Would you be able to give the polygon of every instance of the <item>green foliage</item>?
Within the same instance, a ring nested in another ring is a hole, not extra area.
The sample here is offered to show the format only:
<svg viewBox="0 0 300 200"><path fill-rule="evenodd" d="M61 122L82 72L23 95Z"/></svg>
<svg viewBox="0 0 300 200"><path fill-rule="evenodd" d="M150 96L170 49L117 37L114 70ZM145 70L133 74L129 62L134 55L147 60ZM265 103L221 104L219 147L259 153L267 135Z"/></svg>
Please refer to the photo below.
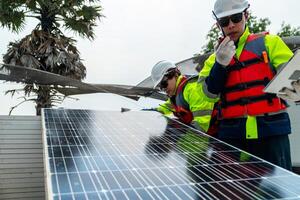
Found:
<svg viewBox="0 0 300 200"><path fill-rule="evenodd" d="M7 28L13 31L14 32L19 32L24 27L25 23L25 12L22 10L16 9L22 5L23 4L19 1L13 1L13 2L5 0L1 0L0 3L0 23L2 27Z"/></svg>
<svg viewBox="0 0 300 200"><path fill-rule="evenodd" d="M300 27L293 28L290 24L285 24L284 21L281 25L281 29L280 30L277 34L278 35L281 37L296 36L300 36Z"/></svg>
<svg viewBox="0 0 300 200"><path fill-rule="evenodd" d="M249 18L247 22L247 26L249 27L249 31L252 33L258 33L262 32L267 31L267 27L271 24L271 21L267 18L261 18L257 19L257 17L252 15L253 14L249 13Z"/></svg>
<svg viewBox="0 0 300 200"><path fill-rule="evenodd" d="M202 48L202 52L203 54L208 53L213 51L214 47L214 44L215 46L217 40L222 36L222 34L220 30L217 26L216 23L209 31L207 35L206 34L206 39L208 39L208 43L204 46Z"/></svg>
<svg viewBox="0 0 300 200"><path fill-rule="evenodd" d="M15 1L7 0L0 0L0 22L1 26L7 28L12 31L18 33L21 31L25 24L25 18L30 17L35 18L39 20L37 27L45 31L53 33L62 33L61 27L71 30L83 37L90 39L94 39L94 27L96 27L96 21L104 17L101 13L103 8L99 4L100 0L57 0L53 1L45 0L19 0Z"/></svg>

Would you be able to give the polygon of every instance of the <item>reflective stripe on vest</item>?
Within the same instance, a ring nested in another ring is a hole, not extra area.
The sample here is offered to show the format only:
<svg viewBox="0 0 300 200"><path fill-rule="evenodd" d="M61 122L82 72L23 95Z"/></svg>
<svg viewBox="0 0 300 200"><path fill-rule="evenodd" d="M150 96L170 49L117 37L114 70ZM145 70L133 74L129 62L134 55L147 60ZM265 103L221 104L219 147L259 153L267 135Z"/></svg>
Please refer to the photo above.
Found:
<svg viewBox="0 0 300 200"><path fill-rule="evenodd" d="M275 71L274 67L268 62L266 63L262 58L262 52L266 52L266 49L264 41L264 35L250 34L238 61L233 59L228 67L228 74L227 81L225 85L225 91L221 96L221 105L220 103L221 111L220 116L222 119L248 116L255 116L267 113L279 112L286 109L286 106L282 100L273 94L264 93L263 90L267 83L274 77Z"/></svg>
<svg viewBox="0 0 300 200"><path fill-rule="evenodd" d="M202 116L211 115L212 114L212 110L198 110L193 112L191 113L193 113L193 117L197 117Z"/></svg>

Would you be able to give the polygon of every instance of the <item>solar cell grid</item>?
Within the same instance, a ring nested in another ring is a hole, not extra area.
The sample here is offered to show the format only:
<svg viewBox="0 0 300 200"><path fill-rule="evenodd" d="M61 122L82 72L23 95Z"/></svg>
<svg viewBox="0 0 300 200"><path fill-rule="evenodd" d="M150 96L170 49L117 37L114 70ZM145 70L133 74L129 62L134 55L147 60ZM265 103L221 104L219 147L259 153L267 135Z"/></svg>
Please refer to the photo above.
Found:
<svg viewBox="0 0 300 200"><path fill-rule="evenodd" d="M164 117L155 112L125 112L127 113L84 110L43 109L44 143L49 199L170 199L286 199L295 199L300 198L300 180L299 176L259 159L219 141L208 137L173 120Z"/></svg>

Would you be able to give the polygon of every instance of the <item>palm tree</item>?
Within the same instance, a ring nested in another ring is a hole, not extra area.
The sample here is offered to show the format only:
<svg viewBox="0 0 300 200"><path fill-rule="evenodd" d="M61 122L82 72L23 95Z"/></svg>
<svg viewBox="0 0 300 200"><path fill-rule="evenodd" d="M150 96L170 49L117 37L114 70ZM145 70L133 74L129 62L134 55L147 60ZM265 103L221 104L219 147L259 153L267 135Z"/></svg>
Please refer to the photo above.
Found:
<svg viewBox="0 0 300 200"><path fill-rule="evenodd" d="M102 18L102 8L99 4L99 0L5 0L0 0L0 23L2 27L7 28L11 31L19 33L25 25L26 18L33 18L37 19L37 25L32 32L21 40L9 43L7 52L3 57L3 62L7 64L19 65L42 70L70 77L81 81L86 75L86 69L81 61L78 50L75 45L76 41L73 39L64 35L61 29L70 30L85 38L92 40L94 39L94 28L96 25L96 21ZM64 96L58 94L54 87L48 86L32 85L26 84L22 90L24 93L24 101L34 101L36 104L36 113L40 116L41 108L45 107L47 108L63 101ZM19 90L11 90L6 92L14 94ZM14 106L11 111L15 108Z"/></svg>

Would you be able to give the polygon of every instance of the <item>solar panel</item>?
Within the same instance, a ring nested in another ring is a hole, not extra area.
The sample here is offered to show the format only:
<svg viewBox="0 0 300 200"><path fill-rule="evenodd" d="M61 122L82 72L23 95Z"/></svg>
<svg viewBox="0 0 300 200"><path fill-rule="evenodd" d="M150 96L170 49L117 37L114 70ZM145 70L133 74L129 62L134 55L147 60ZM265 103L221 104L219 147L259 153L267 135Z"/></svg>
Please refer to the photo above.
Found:
<svg viewBox="0 0 300 200"><path fill-rule="evenodd" d="M81 110L49 109L43 109L43 129L48 198L56 200L75 199L170 199L254 199L300 199L300 176L271 164L185 126L171 119L166 118L155 112L125 112Z"/></svg>

